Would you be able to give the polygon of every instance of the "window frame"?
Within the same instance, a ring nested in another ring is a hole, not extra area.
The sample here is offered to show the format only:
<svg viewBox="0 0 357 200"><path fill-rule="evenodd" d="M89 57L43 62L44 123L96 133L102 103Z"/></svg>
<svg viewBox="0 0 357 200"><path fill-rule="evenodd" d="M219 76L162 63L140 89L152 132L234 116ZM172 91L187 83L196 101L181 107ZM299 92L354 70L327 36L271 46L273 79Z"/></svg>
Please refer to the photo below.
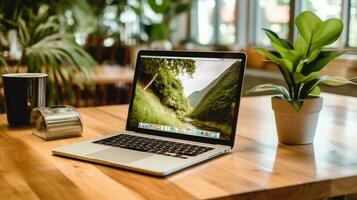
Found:
<svg viewBox="0 0 357 200"><path fill-rule="evenodd" d="M259 0L235 0L236 9L235 22L235 42L230 44L224 44L219 42L220 33L219 29L220 21L219 11L222 3L221 0L215 0L214 23L214 27L213 40L207 44L202 44L197 41L200 46L222 45L231 46L235 48L233 49L251 46L263 46L257 40L259 32L258 27L259 11L258 13ZM339 44L337 48L327 48L333 50L339 49L345 50L348 52L357 53L357 47L351 46L349 45L350 19L351 6L352 0L342 0L341 9L341 19L344 24L344 28L341 34ZM290 17L289 24L288 41L293 42L297 36L297 30L294 24L294 19L302 10L301 0L290 0ZM198 0L195 0L190 13L191 17L190 23L191 29L190 33L192 38L197 39L198 37L198 31L197 6ZM269 49L272 46L268 46Z"/></svg>
<svg viewBox="0 0 357 200"><path fill-rule="evenodd" d="M340 49L345 50L351 52L357 52L357 47L349 46L349 41L350 19L350 14L351 0L341 0L341 19L344 24L344 28L341 34L339 44L337 48L327 48L333 50ZM249 15L252 19L249 24L253 27L248 30L252 30L249 35L254 36L248 39L248 45L252 44L253 46L262 45L257 42L257 34L261 30L258 30L257 22L259 18L257 12L259 0L250 0L249 3L249 11L250 11ZM292 42L296 39L297 35L297 30L294 24L294 20L296 17L302 10L301 0L290 0L290 15L289 26L288 41ZM245 8L240 7L238 11ZM270 47L272 46L267 46Z"/></svg>
<svg viewBox="0 0 357 200"><path fill-rule="evenodd" d="M192 7L190 13L190 32L191 38L195 39L197 43L201 46L223 45L232 46L230 45L235 45L237 44L238 36L238 31L239 25L238 20L238 16L240 12L239 8L238 3L241 0L235 0L235 7L236 13L234 21L235 31L234 35L235 39L236 40L232 43L227 43L227 44L218 42L221 35L219 28L221 23L221 19L220 12L219 14L222 4L222 0L214 0L215 2L213 22L213 30L214 30L212 39L213 40L206 44L199 43L197 40L198 36L198 1L200 0L196 0L192 1Z"/></svg>
<svg viewBox="0 0 357 200"><path fill-rule="evenodd" d="M345 49L348 50L353 50L357 52L357 46L353 47L355 46L350 46L349 44L350 30L351 26L350 22L351 18L351 7L352 1L350 0L343 0L344 2L348 2L346 8L347 9L348 9L345 14L346 15L346 19L344 23L346 23L346 32Z"/></svg>

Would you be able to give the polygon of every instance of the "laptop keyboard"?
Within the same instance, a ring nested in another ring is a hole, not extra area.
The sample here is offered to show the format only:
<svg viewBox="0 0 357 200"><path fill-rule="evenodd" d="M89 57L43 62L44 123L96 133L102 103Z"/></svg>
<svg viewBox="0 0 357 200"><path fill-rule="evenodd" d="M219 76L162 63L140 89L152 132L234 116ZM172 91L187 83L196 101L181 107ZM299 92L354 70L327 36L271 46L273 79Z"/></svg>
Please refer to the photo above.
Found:
<svg viewBox="0 0 357 200"><path fill-rule="evenodd" d="M213 148L196 145L182 143L163 140L143 137L130 135L126 134L122 134L106 138L101 140L95 141L93 143L116 147L138 151L151 153L180 158L187 159L185 158L196 156L200 154L204 153L213 149Z"/></svg>

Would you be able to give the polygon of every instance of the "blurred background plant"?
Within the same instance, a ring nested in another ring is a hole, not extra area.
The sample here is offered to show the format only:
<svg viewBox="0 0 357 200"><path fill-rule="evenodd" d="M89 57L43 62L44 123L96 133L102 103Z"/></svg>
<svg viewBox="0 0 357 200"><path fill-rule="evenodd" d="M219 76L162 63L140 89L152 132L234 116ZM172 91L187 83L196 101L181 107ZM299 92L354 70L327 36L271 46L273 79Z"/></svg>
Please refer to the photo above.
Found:
<svg viewBox="0 0 357 200"><path fill-rule="evenodd" d="M57 15L59 23L67 33L71 33L74 37L77 44L82 45L90 54L96 58L98 49L90 49L95 46L110 47L114 45L121 46L128 46L146 43L145 44L160 40L171 40L171 33L176 26L174 20L181 14L190 12L192 1L172 0L80 0L12 0L10 1L4 1L0 2L0 18L1 26L7 30L14 29L17 24L18 17L22 17L25 22L43 5L48 5L48 16ZM104 60L99 58L100 63Z"/></svg>
<svg viewBox="0 0 357 200"><path fill-rule="evenodd" d="M190 10L192 2L190 1L187 2L179 0L164 0L160 1L152 0L146 0L143 7L148 9L144 9L144 12L150 12L151 9L156 14L152 15L144 14L142 22L145 29L146 34L148 34L148 40L152 42L155 41L166 40L170 40L170 35L174 25L172 20L179 15Z"/></svg>
<svg viewBox="0 0 357 200"><path fill-rule="evenodd" d="M173 19L179 15L190 10L191 1L169 0L84 0L12 0L0 2L0 73L19 72L43 72L49 74L49 104L74 104L76 94L74 88L78 86L81 92L85 88L93 88L88 81L88 77L94 66L110 64L118 64L124 66L129 65L131 58L128 58L131 46L141 45L163 40L170 41L170 36L174 26ZM2 98L0 102L3 111L4 103ZM92 96L97 94L92 92Z"/></svg>
<svg viewBox="0 0 357 200"><path fill-rule="evenodd" d="M2 65L1 73L11 73L24 72L37 73L42 72L48 74L49 96L48 100L49 104L58 104L62 102L73 103L74 99L73 83L82 89L87 82L88 76L95 62L85 50L75 42L73 35L67 32L62 26L58 15L52 14L49 5L34 3L32 6L26 7L26 0L24 6L18 1L4 1L0 7L1 11L0 22L1 22L0 33L0 50L2 53L1 65Z"/></svg>

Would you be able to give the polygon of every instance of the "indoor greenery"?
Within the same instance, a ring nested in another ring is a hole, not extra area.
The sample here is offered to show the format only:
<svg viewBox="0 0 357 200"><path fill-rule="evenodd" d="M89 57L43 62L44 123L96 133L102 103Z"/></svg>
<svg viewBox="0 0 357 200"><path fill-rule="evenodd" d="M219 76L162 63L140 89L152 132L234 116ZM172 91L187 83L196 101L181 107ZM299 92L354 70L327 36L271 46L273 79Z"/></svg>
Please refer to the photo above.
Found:
<svg viewBox="0 0 357 200"><path fill-rule="evenodd" d="M164 0L160 1L152 0L144 0L147 4L155 14L161 16L161 20L157 21L143 15L144 20L143 21L145 29L145 32L147 32L149 41L153 41L164 40L170 39L170 34L172 30L172 26L173 26L172 22L174 18L181 14L189 11L191 7L191 1L174 0Z"/></svg>
<svg viewBox="0 0 357 200"><path fill-rule="evenodd" d="M49 89L49 103L54 104L61 103L65 100L71 100L67 103L73 103L74 97L73 84L83 87L87 80L88 76L92 69L94 62L90 56L85 52L83 48L76 44L72 34L67 33L60 24L58 15L49 15L49 5L43 4L36 9L31 8L21 10L22 14L17 13L16 19L8 18L4 15L0 15L0 20L3 26L0 26L0 64L2 73L23 71L30 72L41 72L46 73L50 76L48 81Z"/></svg>
<svg viewBox="0 0 357 200"><path fill-rule="evenodd" d="M17 25L12 22L16 22L19 17L25 18L25 22L29 18L28 14L29 10L37 11L44 4L49 6L48 15L57 15L60 22L69 33L81 32L87 34L94 32L98 25L98 21L100 18L101 13L108 4L100 0L70 0L72 1L64 0L12 0L10 1L4 1L0 2L0 19L1 25L6 27L11 26Z"/></svg>
<svg viewBox="0 0 357 200"><path fill-rule="evenodd" d="M272 45L276 52L276 55L265 48L257 48L258 51L262 53L272 61L277 64L280 71L284 78L287 87L281 85L271 84L264 84L256 86L247 92L275 91L282 95L282 98L290 102L294 109L298 111L302 106L303 100L311 96L320 96L320 91L319 84L322 83L333 86L339 86L347 84L356 84L352 79L348 79L341 77L332 77L321 74L321 70L332 60L344 53L344 51L327 51L323 49L337 40L342 32L343 24L341 20L333 18L323 21L311 11L306 11L299 14L294 21L299 33L295 41L294 45L290 43L286 40L281 38L274 32L267 29L263 29L270 40Z"/></svg>

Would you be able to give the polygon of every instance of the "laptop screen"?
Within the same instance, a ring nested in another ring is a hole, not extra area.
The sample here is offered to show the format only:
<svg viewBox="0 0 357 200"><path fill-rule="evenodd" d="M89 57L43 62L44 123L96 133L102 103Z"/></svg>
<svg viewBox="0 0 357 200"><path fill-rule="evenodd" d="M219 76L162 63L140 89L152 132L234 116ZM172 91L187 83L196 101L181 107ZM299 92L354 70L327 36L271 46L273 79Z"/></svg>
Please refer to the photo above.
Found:
<svg viewBox="0 0 357 200"><path fill-rule="evenodd" d="M181 134L199 137L224 140L230 140L231 138L233 124L236 120L234 112L236 102L239 95L239 80L242 63L242 59L230 58L179 57L169 56L162 56L142 55L138 58L139 63L136 78L135 92L128 124L130 130L146 129L147 130L159 131L165 134Z"/></svg>

